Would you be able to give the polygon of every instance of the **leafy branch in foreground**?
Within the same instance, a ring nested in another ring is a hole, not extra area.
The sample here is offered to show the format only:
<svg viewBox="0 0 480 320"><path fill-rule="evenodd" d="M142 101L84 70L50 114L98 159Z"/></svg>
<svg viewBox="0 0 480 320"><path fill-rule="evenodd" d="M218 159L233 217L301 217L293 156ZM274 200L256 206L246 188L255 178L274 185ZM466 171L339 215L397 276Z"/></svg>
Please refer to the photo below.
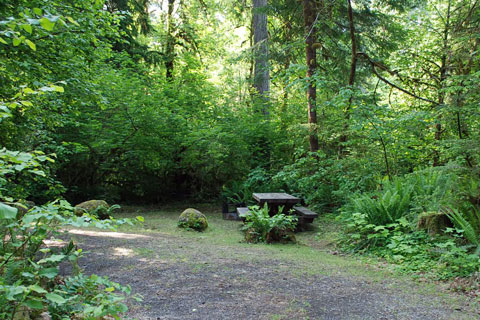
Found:
<svg viewBox="0 0 480 320"><path fill-rule="evenodd" d="M114 230L121 224L133 224L132 220L127 219L119 220L99 220L95 215L85 214L80 217L74 215L73 207L64 200L53 201L42 206L34 206L22 212L12 205L13 198L8 197L8 202L0 202L0 306L0 318L38 317L41 313L48 313L53 319L78 318L96 319L109 315L117 317L128 309L123 301L130 293L130 288L121 286L103 277L82 275L76 262L82 254L82 250L77 248L72 241L65 245L59 238L64 228L69 226L78 227L94 226L98 228ZM2 165L0 172L0 199L5 201L4 192L10 190L9 194L15 197L14 184L10 179L25 170L36 170L43 172L38 158L43 156L26 153L14 153L3 150ZM68 262L73 265L74 275L65 277L60 275L60 264ZM60 242L60 247L47 245L52 241Z"/></svg>

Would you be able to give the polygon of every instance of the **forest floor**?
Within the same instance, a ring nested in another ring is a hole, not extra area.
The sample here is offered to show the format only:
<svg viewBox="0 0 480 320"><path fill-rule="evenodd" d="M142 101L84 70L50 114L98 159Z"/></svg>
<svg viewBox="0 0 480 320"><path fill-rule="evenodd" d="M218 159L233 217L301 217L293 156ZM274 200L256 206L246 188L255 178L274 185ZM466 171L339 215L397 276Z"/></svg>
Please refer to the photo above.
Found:
<svg viewBox="0 0 480 320"><path fill-rule="evenodd" d="M143 302L130 301L127 317L137 319L341 319L349 320L362 319L436 319L480 319L480 309L478 302L449 291L446 284L429 282L420 282L392 273L387 266L356 257L338 255L332 244L332 235L337 227L326 220L316 223L312 231L298 233L297 244L281 245L249 244L242 242L241 222L222 220L220 211L210 205L200 205L195 208L208 215L210 227L203 233L185 231L176 227L177 219L184 206L171 206L154 209L128 208L117 216L124 217L145 216L145 223L141 226L121 228L118 232L107 232L94 229L70 229L70 234L87 253L78 264L89 274L106 275L112 280L132 287L132 292L143 296Z"/></svg>

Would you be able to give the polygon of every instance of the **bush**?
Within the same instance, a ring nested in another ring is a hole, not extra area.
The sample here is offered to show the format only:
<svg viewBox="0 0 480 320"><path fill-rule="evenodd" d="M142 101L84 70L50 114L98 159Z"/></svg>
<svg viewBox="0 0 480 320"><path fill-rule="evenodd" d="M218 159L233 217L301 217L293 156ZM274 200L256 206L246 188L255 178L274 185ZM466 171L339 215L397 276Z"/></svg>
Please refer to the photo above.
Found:
<svg viewBox="0 0 480 320"><path fill-rule="evenodd" d="M27 318L35 318L45 311L55 319L74 318L98 318L109 315L117 316L126 310L126 305L122 302L125 298L124 294L129 294L129 289L101 277L94 276L86 277L79 272L77 261L83 252L72 242L60 249L45 247L44 241L59 234L60 230L67 226L83 227L92 225L96 227L113 229L123 223L133 223L129 220L98 220L95 216L87 214L80 217L74 215L72 206L66 201L58 200L41 206L33 206L25 213L19 214L18 209L0 201L0 236L3 240L0 244L0 304L2 308L0 312L0 319ZM28 159L18 154L12 156L12 161L5 162L0 174L0 181L7 181L10 177L22 173L17 171L29 170L23 159ZM70 277L59 276L59 266L63 261L72 263L76 274ZM0 200L12 201L10 197L5 197L0 188ZM114 289L121 294L113 293Z"/></svg>
<svg viewBox="0 0 480 320"><path fill-rule="evenodd" d="M462 245L463 230L447 228L447 233L451 236L431 236L424 231L411 231L411 225L405 218L401 218L395 223L377 226L369 223L364 214L354 213L352 218L340 240L340 244L344 250L351 252L369 253L383 258L388 262L393 263L400 272L412 273L437 279L445 279L468 276L480 270L480 256L471 253L468 247Z"/></svg>
<svg viewBox="0 0 480 320"><path fill-rule="evenodd" d="M358 195L352 198L350 203L342 208L340 219L346 223L343 235L340 242L345 250L355 252L371 253L384 258L389 262L396 264L398 269L403 271L429 275L442 279L467 276L480 270L479 244L480 218L478 209L471 199L476 199L473 190L478 190L474 185L468 193L462 179L446 172L443 168L433 168L413 173L383 184L382 190L369 194ZM447 216L454 224L456 229L452 228Z"/></svg>
<svg viewBox="0 0 480 320"><path fill-rule="evenodd" d="M451 200L457 181L453 175L447 174L441 169L432 168L413 173L400 178L396 178L392 181L384 181L382 190L369 194L362 194L354 196L347 205L342 208L342 216L348 221L354 213L360 213L365 215L365 219L371 224L376 225L385 225L394 223L399 219L403 217L412 222L412 228L416 221L418 214L428 211L440 211L442 205Z"/></svg>
<svg viewBox="0 0 480 320"><path fill-rule="evenodd" d="M296 228L297 219L295 216L282 214L281 210L271 218L267 204L262 208L255 206L249 206L250 214L245 217L246 222L244 228L246 241L252 243L265 242L269 243L276 242L295 242L295 237L292 231Z"/></svg>

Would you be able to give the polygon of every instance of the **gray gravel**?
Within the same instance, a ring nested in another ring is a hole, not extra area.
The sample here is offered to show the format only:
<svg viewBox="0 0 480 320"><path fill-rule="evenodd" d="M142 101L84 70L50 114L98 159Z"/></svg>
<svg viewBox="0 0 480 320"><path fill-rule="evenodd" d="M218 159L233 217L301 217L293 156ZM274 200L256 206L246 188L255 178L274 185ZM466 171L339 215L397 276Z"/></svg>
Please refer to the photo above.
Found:
<svg viewBox="0 0 480 320"><path fill-rule="evenodd" d="M192 241L191 237L173 236L154 232L146 234L121 234L117 236L101 232L72 230L72 235L83 249L90 252L79 262L87 274L93 273L109 276L111 280L124 284L130 284L133 292L143 295L143 303L131 302L128 318L138 319L322 319L326 320L385 319L436 319L480 319L479 308L474 302L437 288L438 292L425 290L420 284L394 278L371 277L367 275L356 275L331 265L321 271L302 272L308 267L308 262L276 258L272 259L270 247L259 245L241 245L237 247L204 241Z"/></svg>

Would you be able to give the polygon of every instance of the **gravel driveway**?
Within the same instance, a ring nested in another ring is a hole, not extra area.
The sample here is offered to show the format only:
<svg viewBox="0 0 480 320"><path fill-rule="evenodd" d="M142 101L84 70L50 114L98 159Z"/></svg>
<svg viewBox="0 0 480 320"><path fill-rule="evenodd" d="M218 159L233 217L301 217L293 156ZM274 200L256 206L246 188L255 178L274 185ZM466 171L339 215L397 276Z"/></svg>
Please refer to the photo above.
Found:
<svg viewBox="0 0 480 320"><path fill-rule="evenodd" d="M105 232L90 230L70 230L70 234L88 254L80 260L80 265L87 274L93 273L109 276L111 280L132 286L132 292L143 295L143 303L132 302L127 317L137 319L309 319L341 320L370 319L381 320L406 319L427 320L456 319L480 319L480 309L476 303L464 297L450 293L433 284L421 284L389 275L382 270L369 267L353 258L336 256L305 244L289 245L250 245L236 241L242 239L237 222L220 222L221 225L232 224L227 231L213 222L214 232L230 232L230 240L224 242L214 238L191 232L177 231L173 224L166 232L152 228L146 232ZM174 223L173 218L165 223Z"/></svg>

